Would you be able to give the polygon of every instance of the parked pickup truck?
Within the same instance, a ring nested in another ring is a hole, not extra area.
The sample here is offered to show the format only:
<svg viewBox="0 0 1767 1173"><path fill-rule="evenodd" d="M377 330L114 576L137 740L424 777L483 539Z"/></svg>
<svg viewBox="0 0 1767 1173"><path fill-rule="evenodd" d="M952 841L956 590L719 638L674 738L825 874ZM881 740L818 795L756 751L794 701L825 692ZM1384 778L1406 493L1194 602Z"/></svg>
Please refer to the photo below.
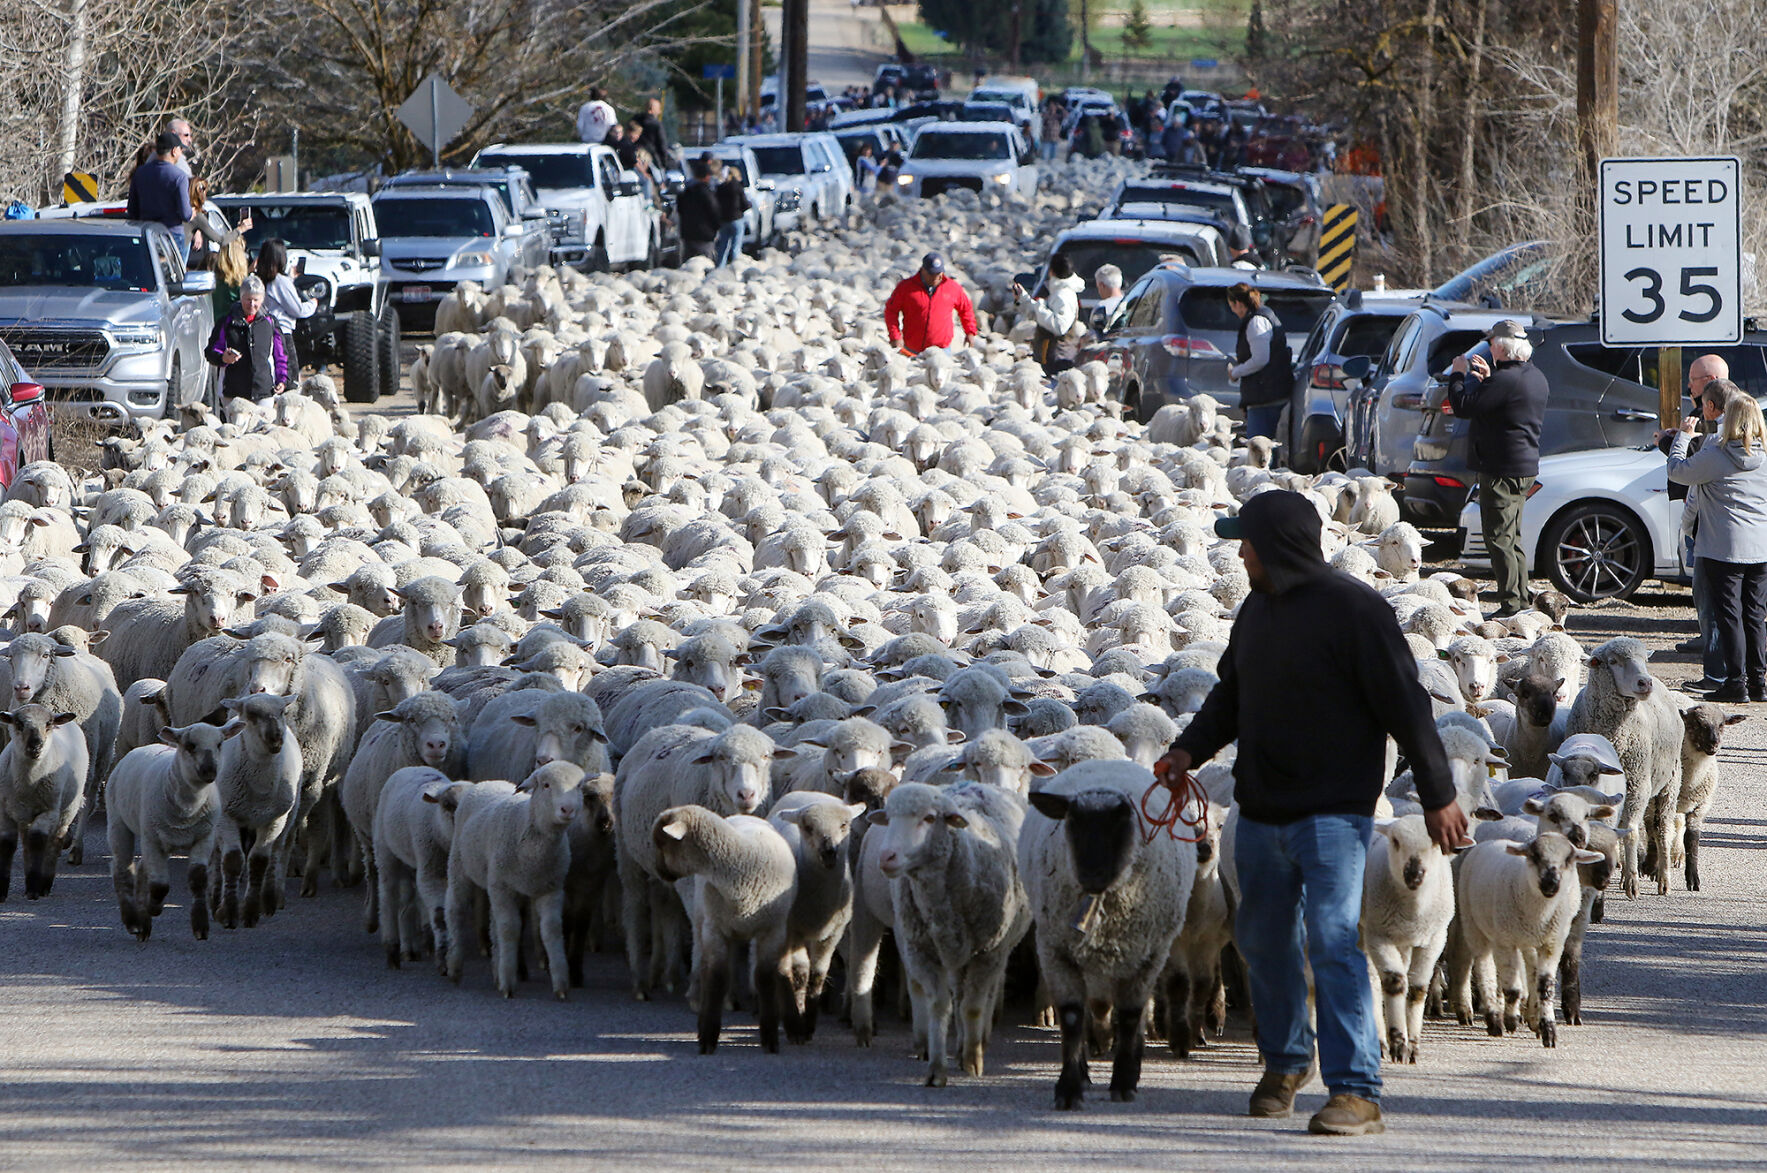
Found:
<svg viewBox="0 0 1767 1173"><path fill-rule="evenodd" d="M616 152L607 146L578 143L525 144L497 143L482 149L473 161L473 168L525 168L541 204L551 213L564 213L566 221L561 239L554 241L553 263L573 265L591 271L604 271L615 265L650 268L659 267L664 249L660 212L635 172L621 169Z"/></svg>
<svg viewBox="0 0 1767 1173"><path fill-rule="evenodd" d="M297 269L293 279L298 291L319 301L315 315L297 322L294 341L302 362L321 370L332 361L342 365L344 397L354 403L374 403L379 395L397 392L400 379L400 322L388 296L388 282L379 265L380 241L372 204L366 194L350 192L212 196L210 200L237 224L243 210L250 210L253 224L245 239L252 255L265 240L280 239L287 245L290 264Z"/></svg>
<svg viewBox="0 0 1767 1173"><path fill-rule="evenodd" d="M212 380L201 353L213 328L212 273L187 273L172 236L161 226L100 216L0 222L0 335L22 367L32 373L54 402L103 422L120 424L132 418L159 418L182 405L203 399Z"/></svg>

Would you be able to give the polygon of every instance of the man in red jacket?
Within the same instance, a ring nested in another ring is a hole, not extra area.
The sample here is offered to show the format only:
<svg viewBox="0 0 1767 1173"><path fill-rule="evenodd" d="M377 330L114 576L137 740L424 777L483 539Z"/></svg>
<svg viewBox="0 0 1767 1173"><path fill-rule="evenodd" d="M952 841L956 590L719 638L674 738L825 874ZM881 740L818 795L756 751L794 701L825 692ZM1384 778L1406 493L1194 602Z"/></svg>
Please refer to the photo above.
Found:
<svg viewBox="0 0 1767 1173"><path fill-rule="evenodd" d="M946 276L943 258L935 252L926 254L918 272L899 283L887 301L884 312L886 328L891 342L910 354L916 354L929 347L949 347L954 339L953 312L961 321L967 343L973 343L979 331L971 300L959 284Z"/></svg>

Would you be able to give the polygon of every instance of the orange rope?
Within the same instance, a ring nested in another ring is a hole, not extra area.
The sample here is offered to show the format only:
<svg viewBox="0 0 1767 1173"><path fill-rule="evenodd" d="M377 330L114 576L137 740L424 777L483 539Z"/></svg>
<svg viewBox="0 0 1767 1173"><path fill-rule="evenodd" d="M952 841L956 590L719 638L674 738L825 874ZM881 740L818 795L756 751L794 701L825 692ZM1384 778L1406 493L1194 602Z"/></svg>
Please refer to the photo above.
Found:
<svg viewBox="0 0 1767 1173"><path fill-rule="evenodd" d="M1151 844L1162 828L1169 837L1179 842L1194 843L1202 841L1208 835L1208 794L1187 770L1175 788L1169 788L1165 783L1157 782L1144 793L1140 805L1145 824L1144 841ZM1166 797L1166 806L1157 815L1149 809L1149 801L1157 791ZM1180 824L1193 830L1195 835L1180 836L1176 830ZM1193 818L1189 812L1194 805L1196 813Z"/></svg>

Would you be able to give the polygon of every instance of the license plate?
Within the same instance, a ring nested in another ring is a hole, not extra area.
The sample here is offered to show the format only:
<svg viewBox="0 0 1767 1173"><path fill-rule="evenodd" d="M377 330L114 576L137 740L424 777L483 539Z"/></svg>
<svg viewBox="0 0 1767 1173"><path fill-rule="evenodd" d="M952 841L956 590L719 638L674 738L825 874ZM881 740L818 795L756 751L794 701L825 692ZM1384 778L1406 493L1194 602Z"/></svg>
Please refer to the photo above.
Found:
<svg viewBox="0 0 1767 1173"><path fill-rule="evenodd" d="M434 295L430 286L409 285L403 288L402 298L406 302L422 302L432 300Z"/></svg>

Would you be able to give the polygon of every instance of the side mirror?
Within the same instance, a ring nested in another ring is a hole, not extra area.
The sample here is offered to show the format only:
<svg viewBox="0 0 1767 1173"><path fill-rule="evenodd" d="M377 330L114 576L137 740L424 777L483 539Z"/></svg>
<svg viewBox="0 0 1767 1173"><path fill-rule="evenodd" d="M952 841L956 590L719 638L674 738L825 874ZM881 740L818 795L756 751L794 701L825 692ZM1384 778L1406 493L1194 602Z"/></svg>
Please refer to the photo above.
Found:
<svg viewBox="0 0 1767 1173"><path fill-rule="evenodd" d="M43 387L36 383L23 382L11 384L9 391L9 398L12 404L17 405L30 403L40 400L43 394Z"/></svg>
<svg viewBox="0 0 1767 1173"><path fill-rule="evenodd" d="M641 182L635 178L630 180L623 180L618 184L616 190L619 197L632 197L640 195L642 190Z"/></svg>
<svg viewBox="0 0 1767 1173"><path fill-rule="evenodd" d="M525 230L524 226L520 223L513 223L505 226L501 234L507 238L519 238L524 234Z"/></svg>
<svg viewBox="0 0 1767 1173"><path fill-rule="evenodd" d="M522 212L522 220L542 220L547 218L547 212L545 209L536 207L529 207Z"/></svg>
<svg viewBox="0 0 1767 1173"><path fill-rule="evenodd" d="M380 256L382 250L381 241L377 238L365 239L361 244L361 252L364 257L372 258Z"/></svg>
<svg viewBox="0 0 1767 1173"><path fill-rule="evenodd" d="M831 165L825 163L816 165L813 169L814 173L820 174L832 171Z"/></svg>
<svg viewBox="0 0 1767 1173"><path fill-rule="evenodd" d="M1372 361L1368 356L1358 355L1346 359L1342 365L1344 377L1360 380L1366 380L1372 368Z"/></svg>
<svg viewBox="0 0 1767 1173"><path fill-rule="evenodd" d="M194 271L186 273L183 280L172 290L175 296L188 296L212 294L215 289L215 274L210 271Z"/></svg>
<svg viewBox="0 0 1767 1173"><path fill-rule="evenodd" d="M776 181L769 179L760 179L754 184L756 191L767 192L775 191L777 187Z"/></svg>

